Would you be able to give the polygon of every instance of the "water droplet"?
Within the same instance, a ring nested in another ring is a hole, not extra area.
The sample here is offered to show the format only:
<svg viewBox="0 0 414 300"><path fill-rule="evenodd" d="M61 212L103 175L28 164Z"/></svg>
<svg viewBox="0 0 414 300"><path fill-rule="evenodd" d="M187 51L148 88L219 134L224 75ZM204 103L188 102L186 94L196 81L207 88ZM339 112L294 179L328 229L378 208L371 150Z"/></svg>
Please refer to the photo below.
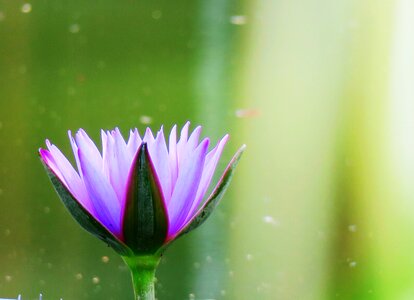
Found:
<svg viewBox="0 0 414 300"><path fill-rule="evenodd" d="M98 284L100 281L99 277L96 276L92 278L93 285L94 284Z"/></svg>
<svg viewBox="0 0 414 300"><path fill-rule="evenodd" d="M152 118L150 116L142 115L139 119L142 124L147 125L152 123Z"/></svg>
<svg viewBox="0 0 414 300"><path fill-rule="evenodd" d="M189 299L192 300L196 299L195 298L195 294L191 293L189 295Z"/></svg>
<svg viewBox="0 0 414 300"><path fill-rule="evenodd" d="M211 263L213 259L212 258L211 256L207 256L206 258L206 262Z"/></svg>
<svg viewBox="0 0 414 300"><path fill-rule="evenodd" d="M101 259L103 263L108 263L109 261L109 257L107 256L103 256Z"/></svg>
<svg viewBox="0 0 414 300"><path fill-rule="evenodd" d="M230 23L236 25L242 25L246 24L247 20L246 16L240 15L234 15L236 16L231 16L230 19Z"/></svg>
<svg viewBox="0 0 414 300"><path fill-rule="evenodd" d="M75 279L78 280L82 280L83 279L83 275L81 273L77 273L75 276Z"/></svg>
<svg viewBox="0 0 414 300"><path fill-rule="evenodd" d="M24 3L21 8L21 11L24 13L30 13L32 10L32 5L29 3Z"/></svg>
<svg viewBox="0 0 414 300"><path fill-rule="evenodd" d="M235 112L236 117L241 118L252 118L256 117L260 115L260 111L256 109L237 109Z"/></svg>
<svg viewBox="0 0 414 300"><path fill-rule="evenodd" d="M44 210L45 215L46 214L50 213L50 207L46 207L48 206L44 207L43 212Z"/></svg>
<svg viewBox="0 0 414 300"><path fill-rule="evenodd" d="M251 261L253 258L252 254L247 254L246 256L246 260Z"/></svg>
<svg viewBox="0 0 414 300"><path fill-rule="evenodd" d="M350 261L349 263L349 267L354 268L357 266L357 262L355 261Z"/></svg>
<svg viewBox="0 0 414 300"><path fill-rule="evenodd" d="M228 273L229 277L233 277L234 275L234 271L230 270Z"/></svg>
<svg viewBox="0 0 414 300"><path fill-rule="evenodd" d="M221 296L225 296L226 295L226 291L225 290L221 290L220 292Z"/></svg>
<svg viewBox="0 0 414 300"><path fill-rule="evenodd" d="M7 275L4 277L6 282L8 282L12 281L12 276L11 275Z"/></svg>
<svg viewBox="0 0 414 300"><path fill-rule="evenodd" d="M271 216L264 216L263 219L264 222L271 225L275 226L279 225L279 222Z"/></svg>
<svg viewBox="0 0 414 300"><path fill-rule="evenodd" d="M195 262L193 265L195 269L199 269L201 265L199 262Z"/></svg>
<svg viewBox="0 0 414 300"><path fill-rule="evenodd" d="M75 34L79 32L80 31L80 27L79 24L78 24L74 23L76 24L71 24L69 27L69 32Z"/></svg>
<svg viewBox="0 0 414 300"><path fill-rule="evenodd" d="M156 20L160 19L162 16L162 11L158 10L156 10L152 12L152 18Z"/></svg>
<svg viewBox="0 0 414 300"><path fill-rule="evenodd" d="M356 232L357 230L357 225L353 224L348 226L348 230L351 232Z"/></svg>

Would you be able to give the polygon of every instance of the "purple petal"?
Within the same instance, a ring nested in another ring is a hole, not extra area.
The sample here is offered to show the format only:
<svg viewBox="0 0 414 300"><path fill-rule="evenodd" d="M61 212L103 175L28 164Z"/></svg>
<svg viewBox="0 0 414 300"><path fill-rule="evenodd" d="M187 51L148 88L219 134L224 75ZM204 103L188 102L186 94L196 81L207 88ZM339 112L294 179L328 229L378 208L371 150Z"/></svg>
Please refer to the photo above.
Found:
<svg viewBox="0 0 414 300"><path fill-rule="evenodd" d="M182 166L179 171L177 182L170 202L168 206L168 210L170 219L169 236L175 235L179 229L183 226L189 211L190 210L195 199L201 177L203 170L205 158L209 143L209 139L205 139L201 143L195 150L194 152L189 154L184 161Z"/></svg>
<svg viewBox="0 0 414 300"><path fill-rule="evenodd" d="M158 132L158 133L156 138L154 142L148 145L148 150L156 172L160 182L165 202L168 203L170 202L172 190L171 189L171 173L169 161L169 157L165 140L163 132L163 128Z"/></svg>
<svg viewBox="0 0 414 300"><path fill-rule="evenodd" d="M173 189L176 183L177 178L178 174L178 165L177 152L176 131L176 125L174 125L171 131L169 138L169 157L171 173L171 183L172 189Z"/></svg>
<svg viewBox="0 0 414 300"><path fill-rule="evenodd" d="M78 148L70 130L69 129L68 134L70 141L73 153L76 163L78 171L82 179L82 175L80 171L80 164L78 154Z"/></svg>
<svg viewBox="0 0 414 300"><path fill-rule="evenodd" d="M127 146L118 128L116 128L114 132L112 132L115 142L115 153L114 161L117 166L119 174L118 178L115 179L113 174L110 175L111 182L116 182L116 185L113 186L117 194L120 201L122 202L124 200L126 181L127 183L127 178L130 167L131 162L128 160L129 156L127 150Z"/></svg>
<svg viewBox="0 0 414 300"><path fill-rule="evenodd" d="M40 148L39 151L39 153L43 161L55 174L65 186L69 189L64 177L57 166L51 153L47 150Z"/></svg>
<svg viewBox="0 0 414 300"><path fill-rule="evenodd" d="M96 158L89 157L88 154L91 151L84 153L81 147L78 151L79 159L84 182L95 211L94 216L96 218L111 232L118 238L122 239L122 236L120 226L120 204L114 191L108 180L99 167L93 162Z"/></svg>
<svg viewBox="0 0 414 300"><path fill-rule="evenodd" d="M177 161L179 166L180 164L180 162L183 156L183 153L185 148L187 144L188 136L188 132L190 124L190 122L186 122L181 131L180 139L178 143L177 144Z"/></svg>
<svg viewBox="0 0 414 300"><path fill-rule="evenodd" d="M109 169L109 164L110 166L109 160L111 156L112 149L109 145L108 136L104 130L101 130L102 151L103 171L107 178L109 178L109 174L110 170Z"/></svg>
<svg viewBox="0 0 414 300"><path fill-rule="evenodd" d="M196 228L202 224L211 214L214 209L218 204L222 198L230 182L233 175L234 170L238 163L240 159L242 154L246 148L246 145L242 145L238 150L229 163L221 176L211 194L203 204L197 211L181 228L174 236L169 236L169 241L174 240L178 236L186 233Z"/></svg>
<svg viewBox="0 0 414 300"><path fill-rule="evenodd" d="M104 134L106 133L102 132L102 139L104 143L106 140L106 145L103 146L103 167L104 173L108 179L114 190L117 196L119 203L123 206L125 195L125 190L127 178L130 166L129 157L126 147L127 147L125 142L121 134L117 128L110 133Z"/></svg>
<svg viewBox="0 0 414 300"><path fill-rule="evenodd" d="M229 137L228 135L225 135L219 142L215 148L207 154L202 176L200 182L197 192L195 200L186 220L187 221L192 218L197 211L205 195L213 177L217 164L221 156L224 147Z"/></svg>
<svg viewBox="0 0 414 300"><path fill-rule="evenodd" d="M93 212L93 208L86 189L84 184L79 175L75 170L72 165L55 145L48 143L47 142L50 153L53 157L54 162L64 178L64 182L69 191L70 191L77 201L81 203L83 207L91 213Z"/></svg>
<svg viewBox="0 0 414 300"><path fill-rule="evenodd" d="M127 145L127 150L130 156L130 159L131 163L138 149L141 144L142 141L138 131L136 128L132 131L131 129L130 134L130 136Z"/></svg>
<svg viewBox="0 0 414 300"><path fill-rule="evenodd" d="M152 132L150 128L147 128L144 136L143 141L147 143L147 144L151 144L154 143L154 139L155 140Z"/></svg>
<svg viewBox="0 0 414 300"><path fill-rule="evenodd" d="M189 138L186 147L186 151L192 151L198 146L199 138L201 134L202 128L201 126L197 126L192 133Z"/></svg>
<svg viewBox="0 0 414 300"><path fill-rule="evenodd" d="M103 166L102 156L94 143L89 137L83 129L81 129L76 133L75 138L76 144L78 148L82 153L84 156L88 157L90 163L98 170L102 170Z"/></svg>
<svg viewBox="0 0 414 300"><path fill-rule="evenodd" d="M192 153L194 150L198 145L199 138L202 130L201 126L198 126L192 133L189 138L187 142L181 148L178 153L179 160L178 169L180 169L182 164L186 157L188 157L189 153Z"/></svg>
<svg viewBox="0 0 414 300"><path fill-rule="evenodd" d="M111 172L110 168L111 164L111 159L114 155L113 156L114 148L114 143L110 133L106 133L105 131L101 130L102 148L102 168L104 175L105 173L106 178L109 178L109 173Z"/></svg>

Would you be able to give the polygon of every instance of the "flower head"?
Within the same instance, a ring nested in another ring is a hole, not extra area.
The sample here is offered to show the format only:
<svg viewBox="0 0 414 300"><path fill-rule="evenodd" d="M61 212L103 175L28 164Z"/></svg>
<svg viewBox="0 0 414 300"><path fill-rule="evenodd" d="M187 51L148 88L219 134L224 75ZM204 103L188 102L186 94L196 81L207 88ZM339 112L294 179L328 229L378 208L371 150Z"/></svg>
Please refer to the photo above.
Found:
<svg viewBox="0 0 414 300"><path fill-rule="evenodd" d="M69 136L77 167L77 171L56 146L46 140L47 149L39 149L42 161L61 199L74 218L88 231L107 243L124 256L153 254L162 250L172 241L181 235L199 226L210 214L213 208L217 205L228 185L234 169L243 150L244 146L237 152L210 196L205 197L224 147L228 139L228 135L224 136L209 152L210 139L206 138L200 141L201 127L196 127L190 135L188 122L181 130L180 137L177 142L176 125L172 128L167 144L162 127L155 136L148 127L142 138L136 129L131 131L126 142L117 128L111 131L102 131L102 152L99 151L94 143L81 128L73 137L69 130Z"/></svg>

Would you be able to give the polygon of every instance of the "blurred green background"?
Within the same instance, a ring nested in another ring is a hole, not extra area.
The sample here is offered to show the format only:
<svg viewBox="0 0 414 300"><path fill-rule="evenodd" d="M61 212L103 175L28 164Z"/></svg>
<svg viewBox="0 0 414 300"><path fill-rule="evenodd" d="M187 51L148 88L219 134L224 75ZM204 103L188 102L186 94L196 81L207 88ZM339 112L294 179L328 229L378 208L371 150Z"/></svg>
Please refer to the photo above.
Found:
<svg viewBox="0 0 414 300"><path fill-rule="evenodd" d="M242 1L220 0L122 0L116 1L0 0L0 297L15 297L21 293L24 299L35 299L41 291L46 299L132 299L133 294L128 271L114 251L82 230L64 209L53 189L37 156L37 151L48 137L66 153L71 154L66 130L84 128L98 142L100 129L119 126L125 134L130 127L158 129L162 123L168 129L174 124L183 125L185 121L204 125L205 134L217 139L228 132L231 138L218 168L222 170L236 149L245 142L248 146L229 191L213 217L198 230L179 240L168 250L157 273L157 297L163 299L414 299L414 3L410 0L336 0L273 0Z"/></svg>

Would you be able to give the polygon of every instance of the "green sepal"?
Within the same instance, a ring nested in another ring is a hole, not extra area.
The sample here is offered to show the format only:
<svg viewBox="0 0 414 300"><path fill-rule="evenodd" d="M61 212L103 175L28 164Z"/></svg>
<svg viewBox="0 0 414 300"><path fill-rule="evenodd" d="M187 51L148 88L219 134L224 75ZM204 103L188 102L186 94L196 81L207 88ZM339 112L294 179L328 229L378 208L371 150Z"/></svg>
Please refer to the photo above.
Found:
<svg viewBox="0 0 414 300"><path fill-rule="evenodd" d="M135 255L151 255L155 253L164 245L168 231L168 218L167 211L165 206L160 184L149 155L148 148L146 143L142 143L134 159L128 181L127 188L125 208L123 216L123 234L125 242L133 251Z"/></svg>
<svg viewBox="0 0 414 300"><path fill-rule="evenodd" d="M216 186L214 190L210 196L199 210L194 218L190 222L181 232L177 237L177 238L193 230L198 227L206 221L213 211L217 206L222 198L228 187L234 174L235 169L247 145L242 145L233 157Z"/></svg>
<svg viewBox="0 0 414 300"><path fill-rule="evenodd" d="M71 193L56 175L42 160L42 164L43 164L50 179L59 197L71 215L80 225L85 230L101 240L111 247L119 254L124 256L128 256L132 254L132 251L121 241L111 233L98 221L77 201Z"/></svg>

